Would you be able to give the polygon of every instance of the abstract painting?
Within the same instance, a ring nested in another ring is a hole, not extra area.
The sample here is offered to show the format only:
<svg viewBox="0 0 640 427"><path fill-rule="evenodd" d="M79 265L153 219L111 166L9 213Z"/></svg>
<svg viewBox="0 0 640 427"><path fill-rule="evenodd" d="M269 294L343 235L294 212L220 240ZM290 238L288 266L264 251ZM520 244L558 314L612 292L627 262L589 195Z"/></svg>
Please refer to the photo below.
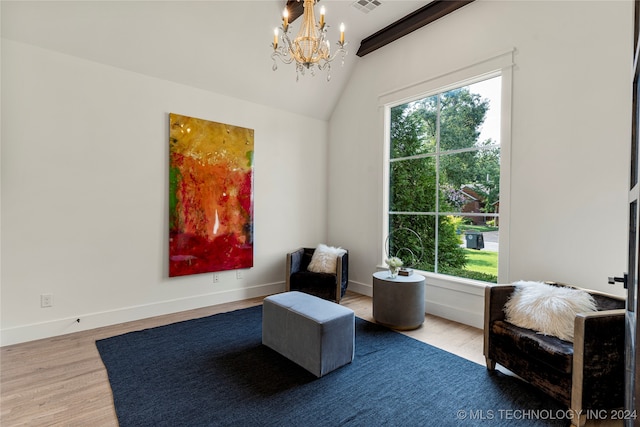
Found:
<svg viewBox="0 0 640 427"><path fill-rule="evenodd" d="M170 113L169 138L170 152L169 277L253 267L253 170L254 130Z"/></svg>

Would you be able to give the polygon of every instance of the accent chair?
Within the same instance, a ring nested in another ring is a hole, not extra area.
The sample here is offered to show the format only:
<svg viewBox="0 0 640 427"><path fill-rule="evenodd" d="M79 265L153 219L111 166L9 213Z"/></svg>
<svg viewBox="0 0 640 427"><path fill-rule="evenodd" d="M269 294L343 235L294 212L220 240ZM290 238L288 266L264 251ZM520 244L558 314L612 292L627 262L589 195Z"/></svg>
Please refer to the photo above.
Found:
<svg viewBox="0 0 640 427"><path fill-rule="evenodd" d="M595 300L597 311L576 314L574 319L573 342L561 339L555 336L538 333L534 330L516 326L506 321L504 308L515 290L515 285L494 285L486 287L485 296L484 352L488 370L493 371L498 363L534 386L565 405L572 411L572 424L582 426L586 422L585 411L592 410L622 408L624 399L625 329L625 299L617 296L586 290ZM545 283L557 286L569 286L553 282Z"/></svg>
<svg viewBox="0 0 640 427"><path fill-rule="evenodd" d="M319 272L309 271L308 267L317 248L306 248L302 247L292 252L286 254L286 271L285 273L286 291L298 291L310 294L321 298L339 303L346 291L348 284L348 251L342 250L342 255L337 255L335 265L335 271L327 272Z"/></svg>

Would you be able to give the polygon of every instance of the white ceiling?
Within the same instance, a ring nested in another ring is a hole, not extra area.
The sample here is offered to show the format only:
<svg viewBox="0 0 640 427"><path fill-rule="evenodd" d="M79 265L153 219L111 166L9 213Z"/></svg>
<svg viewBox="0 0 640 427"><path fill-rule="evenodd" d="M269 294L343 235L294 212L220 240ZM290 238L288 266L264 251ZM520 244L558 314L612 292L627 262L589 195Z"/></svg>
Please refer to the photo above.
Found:
<svg viewBox="0 0 640 427"><path fill-rule="evenodd" d="M423 1L378 0L383 4L366 14L352 6L353 0L321 0L326 9L326 21L329 25L329 39L333 45L337 39L340 22L345 22L348 55L342 68L338 59L332 67L331 81L327 82L325 72L302 76L296 83L295 65L278 63L278 71L272 71L271 46L274 28L280 25L285 0L229 1L23 1L1 0L1 29L3 37L155 77L325 120L329 118L341 92L359 58L355 55L363 39L429 2ZM292 23L294 32L298 29L300 19Z"/></svg>

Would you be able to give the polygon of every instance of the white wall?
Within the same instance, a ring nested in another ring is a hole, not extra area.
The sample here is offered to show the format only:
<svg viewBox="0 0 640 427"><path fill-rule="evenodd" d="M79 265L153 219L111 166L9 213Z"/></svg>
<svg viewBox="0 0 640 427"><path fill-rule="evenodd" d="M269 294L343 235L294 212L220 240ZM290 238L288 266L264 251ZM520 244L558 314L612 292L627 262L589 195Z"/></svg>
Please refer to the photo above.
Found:
<svg viewBox="0 0 640 427"><path fill-rule="evenodd" d="M269 293L283 289L284 252L324 240L350 249L350 289L370 294L371 274L381 260L383 132L378 96L432 78L505 49L516 48L513 87L513 111L511 201L511 224L509 273L504 282L522 279L559 280L623 295L622 288L606 285L606 276L623 273L626 262L626 196L630 125L630 88L632 8L631 0L598 2L478 1L357 61L356 68L329 123L308 118L3 39L1 69L2 89L1 202L0 341L2 345ZM169 111L255 129L255 266L239 281L233 272L224 272L216 285L209 274L171 279L167 278L167 132ZM427 310L477 325L481 319L481 288L458 286L428 278ZM40 309L40 295L52 292L55 307Z"/></svg>
<svg viewBox="0 0 640 427"><path fill-rule="evenodd" d="M327 123L88 61L25 44L2 39L2 161L1 165L2 203L1 338L2 345L255 296L283 290L285 252L303 245L313 245L326 239L326 191ZM244 271L244 279L236 279L236 272L222 272L220 282L214 284L212 273L168 279L168 114L172 112L255 129L255 227L254 268ZM53 293L54 307L40 309L40 294Z"/></svg>
<svg viewBox="0 0 640 427"><path fill-rule="evenodd" d="M425 81L474 63L499 52L514 48L511 163L511 199L500 202L509 204L511 216L509 242L509 263L503 283L522 279L564 281L588 288L624 295L623 287L607 285L607 276L619 275L626 270L627 203L630 128L632 33L632 1L492 1L478 0L446 17L362 58L353 74L330 121L329 176L329 239L341 238L350 250L352 287L370 293L371 274L382 259L383 125L383 116L378 104L381 95ZM462 309L476 311L470 316L460 313L450 317L481 326L482 291L471 286L466 291L452 290L443 296L440 282L437 289L427 289L427 305L440 316L461 306L460 301L471 298ZM434 287L435 281L429 277L426 282Z"/></svg>

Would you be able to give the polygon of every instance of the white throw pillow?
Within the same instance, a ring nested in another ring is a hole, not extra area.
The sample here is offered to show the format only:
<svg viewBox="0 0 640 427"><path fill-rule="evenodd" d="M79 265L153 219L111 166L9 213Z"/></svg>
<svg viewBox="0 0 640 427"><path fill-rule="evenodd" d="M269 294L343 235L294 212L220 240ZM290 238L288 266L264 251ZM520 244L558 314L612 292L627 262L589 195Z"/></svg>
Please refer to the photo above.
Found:
<svg viewBox="0 0 640 427"><path fill-rule="evenodd" d="M534 330L541 334L554 336L567 341L573 342L574 334L574 320L577 313L598 311L594 298L587 292L582 290L565 287L554 286L539 282L520 281L514 283L515 289L512 295L505 305L504 310L506 317L506 321L520 327Z"/></svg>
<svg viewBox="0 0 640 427"><path fill-rule="evenodd" d="M318 273L336 273L337 257L346 253L346 250L338 247L331 247L324 244L320 244L316 247L307 270Z"/></svg>

